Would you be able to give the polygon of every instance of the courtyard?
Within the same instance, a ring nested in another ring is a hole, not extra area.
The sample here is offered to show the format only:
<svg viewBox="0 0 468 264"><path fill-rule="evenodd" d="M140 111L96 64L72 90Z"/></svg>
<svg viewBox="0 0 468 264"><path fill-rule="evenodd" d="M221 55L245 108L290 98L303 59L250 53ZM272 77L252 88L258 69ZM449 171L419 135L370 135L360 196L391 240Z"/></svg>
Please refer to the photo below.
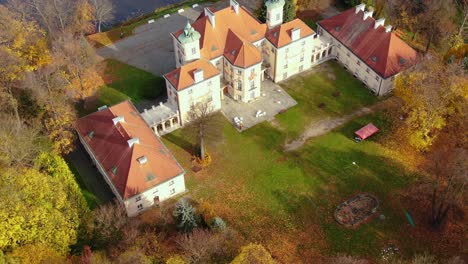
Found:
<svg viewBox="0 0 468 264"><path fill-rule="evenodd" d="M297 104L297 103L283 88L269 80L264 80L261 85L261 96L252 102L246 103L241 103L237 102L227 95L222 102L222 112L226 117L239 131L243 131L261 122L273 120L276 115L283 112ZM234 120L240 119L242 119L242 123L238 125Z"/></svg>

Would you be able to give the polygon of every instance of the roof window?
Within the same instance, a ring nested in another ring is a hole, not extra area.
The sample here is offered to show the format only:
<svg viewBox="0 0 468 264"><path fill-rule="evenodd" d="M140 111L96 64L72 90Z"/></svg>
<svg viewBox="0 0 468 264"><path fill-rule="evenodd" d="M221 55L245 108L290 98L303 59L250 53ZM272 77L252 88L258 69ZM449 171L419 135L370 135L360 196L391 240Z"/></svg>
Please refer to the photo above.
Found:
<svg viewBox="0 0 468 264"><path fill-rule="evenodd" d="M376 56L372 56L371 59L375 64L377 61L377 57Z"/></svg>
<svg viewBox="0 0 468 264"><path fill-rule="evenodd" d="M402 57L400 57L399 60L399 64L402 65L406 64L406 60Z"/></svg>
<svg viewBox="0 0 468 264"><path fill-rule="evenodd" d="M337 26L336 25L335 30L339 32L340 30L341 32L341 26Z"/></svg>
<svg viewBox="0 0 468 264"><path fill-rule="evenodd" d="M146 181L148 182L153 180L156 179L156 176L152 173L151 172L147 174L146 177Z"/></svg>
<svg viewBox="0 0 468 264"><path fill-rule="evenodd" d="M138 161L140 165L146 164L148 161L147 156L142 156L138 158L137 161Z"/></svg>
<svg viewBox="0 0 468 264"><path fill-rule="evenodd" d="M276 30L273 34L273 35L276 39L278 36L278 32Z"/></svg>
<svg viewBox="0 0 468 264"><path fill-rule="evenodd" d="M94 131L90 131L88 134L88 136L91 140L92 139L94 135Z"/></svg>
<svg viewBox="0 0 468 264"><path fill-rule="evenodd" d="M254 29L253 28L250 32L251 35L253 35L257 34L257 31Z"/></svg>
<svg viewBox="0 0 468 264"><path fill-rule="evenodd" d="M115 175L117 172L117 168L118 167L114 166L111 168L111 172Z"/></svg>

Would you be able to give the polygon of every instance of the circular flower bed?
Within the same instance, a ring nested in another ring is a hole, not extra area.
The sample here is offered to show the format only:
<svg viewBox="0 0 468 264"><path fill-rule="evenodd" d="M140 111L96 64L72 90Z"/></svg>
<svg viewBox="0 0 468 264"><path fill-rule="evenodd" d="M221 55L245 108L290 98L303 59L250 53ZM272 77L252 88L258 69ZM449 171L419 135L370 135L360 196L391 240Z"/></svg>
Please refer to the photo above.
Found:
<svg viewBox="0 0 468 264"><path fill-rule="evenodd" d="M336 209L334 213L334 216L337 222L345 226L352 227L360 224L366 220L376 212L379 205L378 199L370 194L359 194L340 204Z"/></svg>

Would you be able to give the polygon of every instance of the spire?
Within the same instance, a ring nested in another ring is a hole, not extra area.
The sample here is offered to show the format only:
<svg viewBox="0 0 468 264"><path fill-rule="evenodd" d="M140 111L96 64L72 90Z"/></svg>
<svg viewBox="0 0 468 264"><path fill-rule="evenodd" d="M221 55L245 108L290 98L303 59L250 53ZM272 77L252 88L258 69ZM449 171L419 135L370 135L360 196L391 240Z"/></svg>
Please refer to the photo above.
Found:
<svg viewBox="0 0 468 264"><path fill-rule="evenodd" d="M188 36L192 33L192 29L193 30L191 25L189 21L187 19L187 23L184 29L184 33L187 37Z"/></svg>

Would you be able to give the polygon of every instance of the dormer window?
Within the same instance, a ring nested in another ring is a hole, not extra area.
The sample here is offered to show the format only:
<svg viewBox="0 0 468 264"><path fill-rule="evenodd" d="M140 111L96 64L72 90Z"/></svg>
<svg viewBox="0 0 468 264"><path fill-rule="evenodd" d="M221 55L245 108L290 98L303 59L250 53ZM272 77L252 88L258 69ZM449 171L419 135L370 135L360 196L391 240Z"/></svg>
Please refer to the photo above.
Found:
<svg viewBox="0 0 468 264"><path fill-rule="evenodd" d="M111 169L111 171L115 176L117 172L117 167L115 166L114 165Z"/></svg>
<svg viewBox="0 0 468 264"><path fill-rule="evenodd" d="M400 57L399 60L399 64L401 65L405 65L406 64L406 60L404 58Z"/></svg>
<svg viewBox="0 0 468 264"><path fill-rule="evenodd" d="M88 136L91 140L92 139L94 135L94 131L90 131L88 134Z"/></svg>

